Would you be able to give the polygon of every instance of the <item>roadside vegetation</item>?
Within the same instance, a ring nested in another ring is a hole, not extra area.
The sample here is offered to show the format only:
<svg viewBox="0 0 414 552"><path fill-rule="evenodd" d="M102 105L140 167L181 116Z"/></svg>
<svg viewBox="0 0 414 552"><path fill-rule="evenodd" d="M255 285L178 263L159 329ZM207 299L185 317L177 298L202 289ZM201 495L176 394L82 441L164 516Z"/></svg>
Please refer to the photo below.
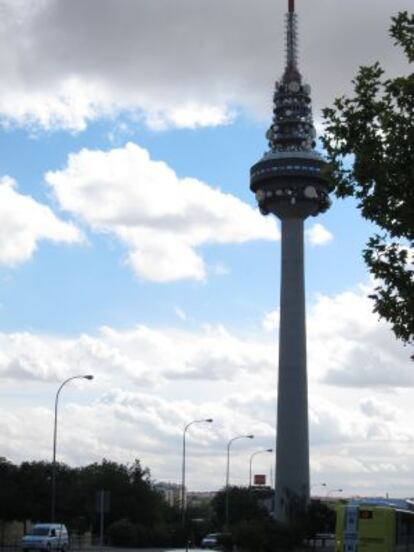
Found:
<svg viewBox="0 0 414 552"><path fill-rule="evenodd" d="M221 532L220 546L224 550L242 549L247 552L273 552L292 549L305 538L309 538L317 532L332 532L334 527L334 513L321 503L312 503L309 509L288 528L273 521L269 513L273 492L265 489L250 489L246 487L230 487L229 492L229 525L226 531L225 506L226 494L224 490L219 491L212 501L206 501L194 507L190 503L187 510L186 525L182 525L182 514L179 504L170 505L151 479L149 469L141 467L139 459L129 466L106 460L83 467L72 468L64 464L58 464L56 509L58 521L66 524L71 534L81 534L88 531L98 536L100 519L97 510L97 491L104 490L110 493L109 511L105 515L105 542L114 546L142 548L174 548L183 547L188 543L192 546L199 546L202 538L209 532ZM52 464L47 462L24 462L18 466L4 458L0 458L0 522L17 521L45 522L50 520Z"/></svg>
<svg viewBox="0 0 414 552"><path fill-rule="evenodd" d="M343 96L336 99L333 106L324 110L325 132L322 140L329 162L327 174L339 198L354 198L362 217L376 225L374 233L369 239L363 252L363 258L375 282L375 287L370 296L373 301L373 311L389 322L396 337L407 344L414 344L414 122L414 73L410 71L414 58L414 13L402 12L393 18L390 33L395 45L400 47L407 59L408 69L407 74L388 79L379 62L371 66L361 67L353 82L355 92L351 98Z"/></svg>

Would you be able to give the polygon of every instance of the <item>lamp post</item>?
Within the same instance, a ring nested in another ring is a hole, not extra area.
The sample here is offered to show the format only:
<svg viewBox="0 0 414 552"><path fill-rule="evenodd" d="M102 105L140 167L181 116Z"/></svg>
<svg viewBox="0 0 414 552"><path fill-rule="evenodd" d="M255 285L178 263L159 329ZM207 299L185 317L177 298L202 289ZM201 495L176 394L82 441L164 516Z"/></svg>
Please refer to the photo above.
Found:
<svg viewBox="0 0 414 552"><path fill-rule="evenodd" d="M325 483L318 483L311 485L310 490L311 490L315 487L327 487L327 484Z"/></svg>
<svg viewBox="0 0 414 552"><path fill-rule="evenodd" d="M338 492L339 493L343 492L343 489L341 488L337 488L339 489L333 489L329 490L326 496L328 498L331 494L332 493Z"/></svg>
<svg viewBox="0 0 414 552"><path fill-rule="evenodd" d="M272 453L273 451L274 450L270 448L270 449L259 450L255 452L250 456L249 467L249 487L251 487L252 481L252 462L254 457L259 454L264 453Z"/></svg>
<svg viewBox="0 0 414 552"><path fill-rule="evenodd" d="M198 423L204 423L202 422L212 423L213 419L209 418L207 419L200 419L194 420L187 424L184 429L183 433L182 452L182 471L181 494L182 521L182 525L185 525L186 515L186 495L185 491L186 459L186 434L191 425Z"/></svg>
<svg viewBox="0 0 414 552"><path fill-rule="evenodd" d="M245 438L252 439L254 438L254 435L241 435L233 438L228 441L227 446L227 456L226 479L226 491L225 516L225 520L226 530L229 526L229 488L230 466L230 448L232 443L236 440Z"/></svg>
<svg viewBox="0 0 414 552"><path fill-rule="evenodd" d="M75 379L84 379L91 380L95 377L92 375L77 375L67 379L62 383L57 391L55 398L54 415L53 449L52 470L52 475L51 512L51 521L55 522L56 500L56 456L57 434L57 429L58 407L59 396L62 389L67 383Z"/></svg>

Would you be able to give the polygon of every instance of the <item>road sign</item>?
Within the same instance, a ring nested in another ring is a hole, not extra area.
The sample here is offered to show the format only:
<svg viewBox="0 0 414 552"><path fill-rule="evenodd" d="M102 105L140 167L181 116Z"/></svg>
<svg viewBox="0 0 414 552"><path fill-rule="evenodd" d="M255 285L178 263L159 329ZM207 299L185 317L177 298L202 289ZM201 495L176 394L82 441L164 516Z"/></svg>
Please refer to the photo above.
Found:
<svg viewBox="0 0 414 552"><path fill-rule="evenodd" d="M254 477L254 485L266 485L266 475L262 474L255 474Z"/></svg>
<svg viewBox="0 0 414 552"><path fill-rule="evenodd" d="M110 491L100 490L96 492L96 512L99 513L109 513L110 509Z"/></svg>

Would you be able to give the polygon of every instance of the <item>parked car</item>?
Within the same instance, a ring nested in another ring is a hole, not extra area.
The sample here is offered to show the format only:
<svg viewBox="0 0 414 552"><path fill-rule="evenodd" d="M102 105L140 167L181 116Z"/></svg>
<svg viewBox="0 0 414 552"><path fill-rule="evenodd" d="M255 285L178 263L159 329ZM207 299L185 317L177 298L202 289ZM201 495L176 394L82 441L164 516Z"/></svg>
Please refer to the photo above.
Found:
<svg viewBox="0 0 414 552"><path fill-rule="evenodd" d="M204 549L215 549L219 548L220 544L220 538L222 534L220 533L209 533L202 539L201 543L201 547Z"/></svg>
<svg viewBox="0 0 414 552"><path fill-rule="evenodd" d="M53 550L57 550L64 552L68 549L69 543L69 538L67 529L65 525L56 523L40 523L34 525L30 531L22 538L21 545L23 552L28 552L31 550L42 550L46 551Z"/></svg>

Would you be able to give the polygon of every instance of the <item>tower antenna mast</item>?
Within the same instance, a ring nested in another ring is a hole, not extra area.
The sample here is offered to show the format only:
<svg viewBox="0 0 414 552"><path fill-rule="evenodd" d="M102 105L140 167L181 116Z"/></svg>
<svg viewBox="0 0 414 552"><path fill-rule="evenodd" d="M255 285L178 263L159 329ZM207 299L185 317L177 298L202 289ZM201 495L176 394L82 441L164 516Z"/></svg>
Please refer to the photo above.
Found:
<svg viewBox="0 0 414 552"><path fill-rule="evenodd" d="M288 12L286 15L286 28L287 50L287 69L297 68L297 16L295 12L295 5L294 0L289 0L288 8Z"/></svg>

